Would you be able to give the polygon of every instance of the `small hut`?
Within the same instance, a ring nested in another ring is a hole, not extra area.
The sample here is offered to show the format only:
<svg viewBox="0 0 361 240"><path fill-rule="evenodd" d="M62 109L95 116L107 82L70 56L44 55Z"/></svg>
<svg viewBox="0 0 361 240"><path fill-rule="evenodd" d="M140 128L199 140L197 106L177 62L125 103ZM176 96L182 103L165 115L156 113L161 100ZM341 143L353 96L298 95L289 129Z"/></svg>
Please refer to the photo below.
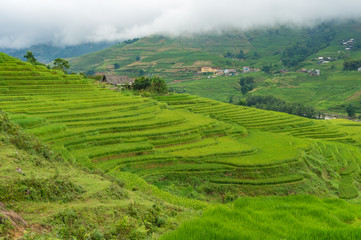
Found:
<svg viewBox="0 0 361 240"><path fill-rule="evenodd" d="M106 82L115 86L122 87L132 85L135 79L136 78L129 78L129 77L124 75L120 76L110 75L104 75L101 80L102 82Z"/></svg>

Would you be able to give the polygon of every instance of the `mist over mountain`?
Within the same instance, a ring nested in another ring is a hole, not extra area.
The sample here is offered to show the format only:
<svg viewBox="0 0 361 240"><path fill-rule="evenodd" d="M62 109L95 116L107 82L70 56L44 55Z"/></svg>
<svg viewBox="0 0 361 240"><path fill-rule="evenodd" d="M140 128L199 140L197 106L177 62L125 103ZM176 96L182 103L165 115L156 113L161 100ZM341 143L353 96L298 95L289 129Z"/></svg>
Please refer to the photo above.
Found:
<svg viewBox="0 0 361 240"><path fill-rule="evenodd" d="M104 41L121 41L127 39L146 36L154 34L161 34L171 36L188 35L197 33L218 32L228 28L234 28L245 30L253 28L275 26L279 24L308 26L332 19L340 19L361 18L361 2L356 0L310 1L312 0L296 1L277 0L271 1L262 0L248 1L242 1L226 0L221 2L200 0L170 1L161 0L153 1L137 0L124 2L124 1L109 0L105 2L98 0L67 0L59 1L33 0L30 5L26 0L0 0L1 5L0 12L0 48L9 48L18 49L40 44L50 43L56 46L67 46Z"/></svg>

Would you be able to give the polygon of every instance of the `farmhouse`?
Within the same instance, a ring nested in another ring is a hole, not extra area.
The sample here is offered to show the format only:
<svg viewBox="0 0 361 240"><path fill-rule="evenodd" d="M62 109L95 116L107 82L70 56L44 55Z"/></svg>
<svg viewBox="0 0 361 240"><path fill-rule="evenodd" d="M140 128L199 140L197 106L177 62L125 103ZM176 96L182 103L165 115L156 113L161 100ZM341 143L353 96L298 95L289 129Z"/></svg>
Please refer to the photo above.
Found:
<svg viewBox="0 0 361 240"><path fill-rule="evenodd" d="M236 69L225 69L224 72L226 74L236 74L237 73Z"/></svg>
<svg viewBox="0 0 361 240"><path fill-rule="evenodd" d="M115 86L121 86L132 85L135 79L133 78L129 78L129 77L124 75L122 76L108 75L104 75L101 80L102 82L106 82Z"/></svg>

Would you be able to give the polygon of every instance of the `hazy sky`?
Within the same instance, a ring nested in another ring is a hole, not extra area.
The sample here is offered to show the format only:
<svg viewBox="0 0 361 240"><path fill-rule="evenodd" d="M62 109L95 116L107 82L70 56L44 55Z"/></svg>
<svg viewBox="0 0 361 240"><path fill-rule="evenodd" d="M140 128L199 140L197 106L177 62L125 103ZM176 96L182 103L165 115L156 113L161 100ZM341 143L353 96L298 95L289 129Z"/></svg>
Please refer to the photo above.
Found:
<svg viewBox="0 0 361 240"><path fill-rule="evenodd" d="M209 31L215 31L230 27L245 29L254 27L288 23L297 24L309 24L333 18L342 18L361 17L361 0L222 0L180 0L176 1L168 0L130 0L126 1L120 0L0 0L0 47L19 48L41 43L51 43L55 45L72 45L85 42L93 42L105 40L121 40L145 36L157 33L175 36L185 34Z"/></svg>

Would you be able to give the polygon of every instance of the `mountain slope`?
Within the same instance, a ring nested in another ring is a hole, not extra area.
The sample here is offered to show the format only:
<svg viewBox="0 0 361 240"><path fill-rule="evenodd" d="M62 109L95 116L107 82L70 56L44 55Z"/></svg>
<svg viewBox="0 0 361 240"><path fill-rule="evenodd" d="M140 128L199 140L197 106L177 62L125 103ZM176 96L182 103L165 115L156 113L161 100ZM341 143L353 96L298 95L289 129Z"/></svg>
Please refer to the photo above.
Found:
<svg viewBox="0 0 361 240"><path fill-rule="evenodd" d="M325 123L284 114L241 107L186 95L174 95L152 99L128 95L108 90L76 75L64 75L55 71L31 65L3 56L3 65L1 75L2 109L9 114L12 120L46 142L68 159L89 167L97 167L123 179L129 177L124 172L134 173L158 187L181 197L185 196L202 200L224 201L223 196L228 190L248 195L257 195L263 192L287 194L291 190L300 193L311 192L317 195L339 196L349 198L358 197L356 176L359 171L359 149L351 145L359 145L358 139L353 139L349 134ZM154 189L154 194L174 203L199 208L205 205L186 199L179 199ZM345 182L349 191L344 192L344 182L340 172L343 168L348 169L344 175L356 181ZM333 176L330 181L317 174L319 168L325 168L329 175ZM315 142L311 139L334 141L347 144ZM328 160L331 155L335 161L330 166ZM317 184L323 186L322 194ZM344 152L346 157L337 153ZM213 188L219 190L209 192Z"/></svg>
<svg viewBox="0 0 361 240"><path fill-rule="evenodd" d="M243 32L233 29L228 29L219 33L209 34L201 34L185 37L170 38L161 36L150 36L134 42L124 43L117 45L105 50L76 58L71 61L72 71L83 71L92 70L97 72L112 71L116 73L127 73L135 76L142 73L163 75L172 79L183 80L195 74L203 66L211 66L225 68L239 68L243 66L252 66L260 68L264 65L272 64L282 68L286 62L280 63L288 49L300 46L309 42L314 44L313 51L303 56L305 61L309 56L325 49L335 47L340 41L350 38L359 38L359 21L339 22L335 21L325 23L312 27L282 26L273 28L252 30ZM243 51L244 56L239 56L240 51ZM114 69L114 64L119 66Z"/></svg>
<svg viewBox="0 0 361 240"><path fill-rule="evenodd" d="M29 239L120 239L143 239L150 235L155 236L169 230L170 226L193 215L193 210L169 204L151 194L128 188L124 181L110 177L99 171L93 171L79 167L64 161L60 156L55 154L45 145L39 142L36 138L24 133L16 126L11 123L5 114L0 113L0 228L0 238L9 239L17 239L23 236ZM182 211L186 211L187 215L185 217Z"/></svg>
<svg viewBox="0 0 361 240"><path fill-rule="evenodd" d="M361 59L361 52L358 47L361 41L360 36L360 20L352 21L332 21L309 27L285 26L266 29L259 29L245 32L229 29L213 34L200 34L186 37L170 38L159 36L152 36L127 44L123 43L101 51L75 58L71 60L72 70L117 74L123 74L133 76L139 76L145 74L153 74L162 76L170 83L173 90L177 92L185 92L226 102L233 98L243 98L247 97L240 91L239 79L244 76L250 76L255 77L255 87L248 95L274 96L288 102L300 102L326 112L344 113L345 106L350 102L360 108L360 88L358 83L359 77L356 72L343 72L343 62L347 59ZM223 69L236 69L241 72L244 66L248 66L262 69L265 65L271 73L259 72L252 72L235 76L220 76L207 80L207 76L213 77L213 73L198 73L203 66L211 66ZM319 68L321 76L309 76L307 72L300 72ZM351 39L355 39L352 44L343 45ZM239 57L241 50L244 57ZM345 50L350 46L352 50Z"/></svg>
<svg viewBox="0 0 361 240"><path fill-rule="evenodd" d="M230 214L226 207L217 204L231 202L240 197L247 196L310 194L320 197L337 197L360 202L360 171L361 162L360 137L352 133L352 125L337 125L275 112L237 106L195 96L175 94L150 98L136 96L131 92L120 92L100 83L74 75L66 75L62 72L23 62L0 53L0 104L2 111L6 112L12 121L50 146L51 150L40 143L17 133L18 127L9 127L9 120L4 117L0 121L1 139L0 163L2 200L8 208L17 212L37 230L45 231L46 238L52 236L64 239L79 238L107 239L118 238L138 239L155 237L175 227L177 223L194 216L195 212L210 207L217 210L204 212L206 220L212 218L214 229L229 232L229 237L238 238L225 224L230 216L238 217L238 213ZM289 234L282 233L262 221L258 216L264 212L270 219L285 215L283 209L291 208L296 214L288 219L303 217L309 221L317 222L318 226L328 226L330 218L334 220L333 226L344 222L343 227L332 230L313 229L317 234L310 232L310 237L341 236L359 236L359 232L352 226L358 226L360 217L354 212L359 208L342 200L321 200L297 196L293 198L256 198L257 202L265 207L261 213L251 205L249 209L249 229L265 228L274 230L274 237L290 237L301 228L310 231L308 224L290 225ZM323 207L315 212L323 214L321 219L316 214L302 214L307 207L315 208L320 203ZM271 211L267 208L271 199L279 208ZM252 231L255 239L263 238L263 231ZM104 170L104 175L97 175L88 169ZM240 199L234 204L251 203L246 199ZM87 168L73 167L72 162ZM61 154L64 161L50 151ZM206 228L202 228L206 233L213 234ZM189 224L179 230L189 229ZM344 206L341 214L339 210L340 205ZM46 231L39 224L45 225Z"/></svg>
<svg viewBox="0 0 361 240"><path fill-rule="evenodd" d="M234 30L225 32L218 35L211 34L207 35L197 35L190 37L170 38L162 36L154 36L143 38L136 42L129 44L122 43L105 50L76 58L71 60L71 70L76 71L83 71L92 70L98 72L108 71L120 74L128 74L136 76L143 74L155 74L163 76L169 80L174 79L179 80L192 78L203 66L211 66L225 68L239 68L245 65L251 65L258 60L262 53L262 61L258 65L274 61L279 55L273 56L275 51L279 51L278 43L283 42L287 45L295 42L301 37L304 30L291 30L287 28L282 28L277 31L278 35L269 33L269 31L262 30L244 33ZM234 55L238 55L241 49L246 53L246 61L242 60L229 58L223 56L228 52ZM288 35L287 43L279 40ZM120 68L114 68L114 64L118 64ZM272 45L267 43L272 41ZM262 39L260 42L256 39Z"/></svg>

